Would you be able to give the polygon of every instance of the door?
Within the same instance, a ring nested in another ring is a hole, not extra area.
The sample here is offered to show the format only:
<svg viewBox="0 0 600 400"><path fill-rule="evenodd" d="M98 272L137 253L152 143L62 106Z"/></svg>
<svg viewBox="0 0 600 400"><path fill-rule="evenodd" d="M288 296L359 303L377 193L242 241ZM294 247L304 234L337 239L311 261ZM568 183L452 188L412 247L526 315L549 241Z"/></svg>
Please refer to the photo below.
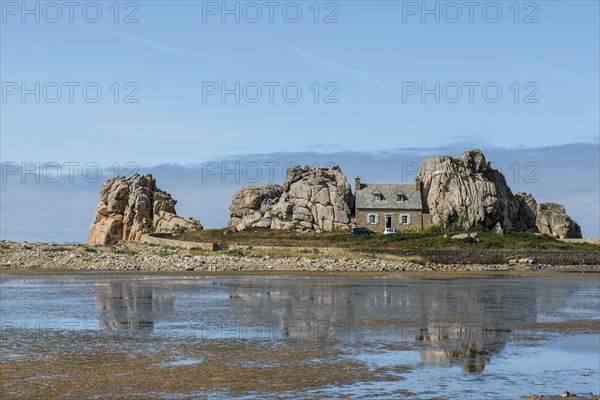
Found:
<svg viewBox="0 0 600 400"><path fill-rule="evenodd" d="M391 228L392 226L392 216L390 215L386 215L386 228Z"/></svg>

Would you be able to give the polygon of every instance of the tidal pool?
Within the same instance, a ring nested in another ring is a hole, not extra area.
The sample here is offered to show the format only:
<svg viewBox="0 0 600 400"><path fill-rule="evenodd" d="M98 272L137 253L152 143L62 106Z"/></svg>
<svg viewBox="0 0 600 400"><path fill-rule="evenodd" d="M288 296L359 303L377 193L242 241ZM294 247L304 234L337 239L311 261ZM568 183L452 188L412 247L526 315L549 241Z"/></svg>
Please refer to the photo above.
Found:
<svg viewBox="0 0 600 400"><path fill-rule="evenodd" d="M532 394L558 394L565 390L579 394L600 393L600 274L385 275L352 276L347 274L219 275L88 272L90 273L0 274L0 398L35 398L60 396L68 398L106 397L137 398L387 398L510 399Z"/></svg>

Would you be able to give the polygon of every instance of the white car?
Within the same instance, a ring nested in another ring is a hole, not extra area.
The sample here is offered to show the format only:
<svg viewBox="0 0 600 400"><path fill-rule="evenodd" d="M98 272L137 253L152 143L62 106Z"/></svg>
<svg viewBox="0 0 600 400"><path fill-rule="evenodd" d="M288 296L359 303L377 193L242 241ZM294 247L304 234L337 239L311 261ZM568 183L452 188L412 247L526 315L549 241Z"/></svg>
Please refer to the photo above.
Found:
<svg viewBox="0 0 600 400"><path fill-rule="evenodd" d="M397 228L385 228L384 232L382 233L386 234L390 234L403 233L403 231L401 229Z"/></svg>

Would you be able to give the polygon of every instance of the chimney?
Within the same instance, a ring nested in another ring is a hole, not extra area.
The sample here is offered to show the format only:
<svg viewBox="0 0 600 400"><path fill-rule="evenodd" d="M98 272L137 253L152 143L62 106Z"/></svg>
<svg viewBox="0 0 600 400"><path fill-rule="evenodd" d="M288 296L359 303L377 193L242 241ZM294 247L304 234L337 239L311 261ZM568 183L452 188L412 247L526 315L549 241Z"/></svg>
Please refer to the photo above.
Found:
<svg viewBox="0 0 600 400"><path fill-rule="evenodd" d="M355 193L359 191L360 189L361 181L359 176L356 176L355 179Z"/></svg>
<svg viewBox="0 0 600 400"><path fill-rule="evenodd" d="M421 182L420 178L416 177L418 178L415 178L415 190L418 192L420 192L421 188Z"/></svg>

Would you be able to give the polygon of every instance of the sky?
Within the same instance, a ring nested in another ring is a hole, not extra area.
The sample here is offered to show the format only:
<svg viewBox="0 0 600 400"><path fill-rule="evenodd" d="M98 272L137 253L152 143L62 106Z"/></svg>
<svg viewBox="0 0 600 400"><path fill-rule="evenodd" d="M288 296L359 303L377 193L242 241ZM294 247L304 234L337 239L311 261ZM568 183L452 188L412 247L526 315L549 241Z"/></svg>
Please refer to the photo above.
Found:
<svg viewBox="0 0 600 400"><path fill-rule="evenodd" d="M584 236L600 237L599 196L600 116L599 1L471 2L349 1L247 2L167 1L77 2L1 1L0 37L0 158L2 164L0 237L13 240L85 241L102 178L134 170L159 174L158 186L171 189L181 213L197 216L209 228L226 224L228 202L235 190L255 180L230 174L223 183L205 175L207 166L274 162L281 170L286 163L338 162L348 177L359 174L377 182L402 182L402 167L433 154L459 155L463 150L482 148L490 161L497 161L514 191L531 191L539 200L563 203L583 228ZM22 176L23 167L34 168L37 162L38 170ZM52 175L59 165L62 176ZM56 223L66 224L56 232Z"/></svg>

